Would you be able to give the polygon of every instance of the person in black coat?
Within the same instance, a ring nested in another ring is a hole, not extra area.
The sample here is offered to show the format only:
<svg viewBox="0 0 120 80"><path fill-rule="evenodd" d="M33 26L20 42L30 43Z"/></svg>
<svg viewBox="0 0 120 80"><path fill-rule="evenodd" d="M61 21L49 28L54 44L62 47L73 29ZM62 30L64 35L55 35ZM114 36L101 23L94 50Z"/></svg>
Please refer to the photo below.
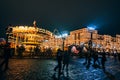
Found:
<svg viewBox="0 0 120 80"><path fill-rule="evenodd" d="M107 61L106 56L106 54L104 50L103 49L101 61L103 71L105 72L105 62Z"/></svg>
<svg viewBox="0 0 120 80"><path fill-rule="evenodd" d="M68 51L67 50L64 52L63 59L63 71L65 66L66 67L66 71L68 71L69 59L70 56Z"/></svg>
<svg viewBox="0 0 120 80"><path fill-rule="evenodd" d="M69 76L68 72L68 68L70 60L70 51L68 50L67 52L67 49L64 53L63 58L63 68L62 69L64 74L64 68L66 68L66 72L67 78Z"/></svg>
<svg viewBox="0 0 120 80"><path fill-rule="evenodd" d="M5 63L5 67L4 70L7 70L8 69L9 59L11 57L11 53L10 44L8 42L4 47L4 59L2 63L1 62L0 66L3 66Z"/></svg>
<svg viewBox="0 0 120 80"><path fill-rule="evenodd" d="M63 50L59 49L58 48L56 58L58 63L56 67L55 66L54 70L55 72L58 68L58 77L60 77L60 76L62 72L61 73L62 63L62 51Z"/></svg>
<svg viewBox="0 0 120 80"><path fill-rule="evenodd" d="M92 54L94 62L93 60L93 66L100 65L100 63L98 59L98 52L94 49ZM97 61L98 64L96 64Z"/></svg>

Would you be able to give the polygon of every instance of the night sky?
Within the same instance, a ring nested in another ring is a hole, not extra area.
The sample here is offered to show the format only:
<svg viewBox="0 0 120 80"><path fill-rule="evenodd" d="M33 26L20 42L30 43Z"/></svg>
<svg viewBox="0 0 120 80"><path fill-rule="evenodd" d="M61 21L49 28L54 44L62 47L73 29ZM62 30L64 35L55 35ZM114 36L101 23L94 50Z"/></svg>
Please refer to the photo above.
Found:
<svg viewBox="0 0 120 80"><path fill-rule="evenodd" d="M36 20L37 22L37 26L52 31L56 28L57 29L61 32L62 31L70 31L78 29L91 25L94 25L98 28L96 28L99 32L99 34L109 34L111 35L120 34L119 27L120 29L120 0L0 0L0 37L4 37L5 35L5 26L6 28L9 24L16 25L27 25L31 26L33 25L33 21Z"/></svg>

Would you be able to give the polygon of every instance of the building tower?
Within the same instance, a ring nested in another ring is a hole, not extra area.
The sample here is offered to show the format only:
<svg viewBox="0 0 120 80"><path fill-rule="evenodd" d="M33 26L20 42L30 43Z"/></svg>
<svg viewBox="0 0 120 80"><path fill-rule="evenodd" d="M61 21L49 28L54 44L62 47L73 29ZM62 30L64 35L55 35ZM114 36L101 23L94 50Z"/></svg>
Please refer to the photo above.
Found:
<svg viewBox="0 0 120 80"><path fill-rule="evenodd" d="M34 19L33 25L36 29L36 21Z"/></svg>

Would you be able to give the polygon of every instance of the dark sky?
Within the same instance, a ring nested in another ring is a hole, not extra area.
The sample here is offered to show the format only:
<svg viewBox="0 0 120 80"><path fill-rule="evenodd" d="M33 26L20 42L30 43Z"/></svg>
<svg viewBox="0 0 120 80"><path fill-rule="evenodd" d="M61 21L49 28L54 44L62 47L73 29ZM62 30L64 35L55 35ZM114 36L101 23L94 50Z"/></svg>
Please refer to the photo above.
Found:
<svg viewBox="0 0 120 80"><path fill-rule="evenodd" d="M77 29L79 29L85 27L89 25L94 25L98 28L96 28L99 32L101 34L109 34L111 35L120 34L119 28L120 26L120 0L0 0L0 37L4 37L5 33L3 32L5 29L9 24L16 25L32 25L33 21L36 20L38 26L49 30L52 31L56 28L60 31L71 31Z"/></svg>

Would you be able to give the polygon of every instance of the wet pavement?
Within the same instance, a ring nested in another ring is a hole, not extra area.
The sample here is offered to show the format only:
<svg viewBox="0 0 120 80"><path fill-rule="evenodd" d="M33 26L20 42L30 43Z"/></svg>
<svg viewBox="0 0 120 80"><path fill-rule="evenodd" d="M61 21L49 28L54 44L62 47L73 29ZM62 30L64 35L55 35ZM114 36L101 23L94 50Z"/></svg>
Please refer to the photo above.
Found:
<svg viewBox="0 0 120 80"><path fill-rule="evenodd" d="M10 59L9 65L9 69L6 71L1 71L3 70L3 66L0 70L0 80L57 80L58 76L57 78L57 72L54 71L54 67L58 64L57 63L55 59L32 59L27 58L23 59ZM71 60L71 62L69 66L69 70L67 75L66 71L62 72L65 73L61 75L59 80L120 80L120 62L118 61L114 61L114 59L112 58L107 58L106 67L106 72L105 74L101 68L94 68L91 63L91 65L88 70L85 65L83 65L84 62L84 58L80 58L82 59L75 57L74 56Z"/></svg>

